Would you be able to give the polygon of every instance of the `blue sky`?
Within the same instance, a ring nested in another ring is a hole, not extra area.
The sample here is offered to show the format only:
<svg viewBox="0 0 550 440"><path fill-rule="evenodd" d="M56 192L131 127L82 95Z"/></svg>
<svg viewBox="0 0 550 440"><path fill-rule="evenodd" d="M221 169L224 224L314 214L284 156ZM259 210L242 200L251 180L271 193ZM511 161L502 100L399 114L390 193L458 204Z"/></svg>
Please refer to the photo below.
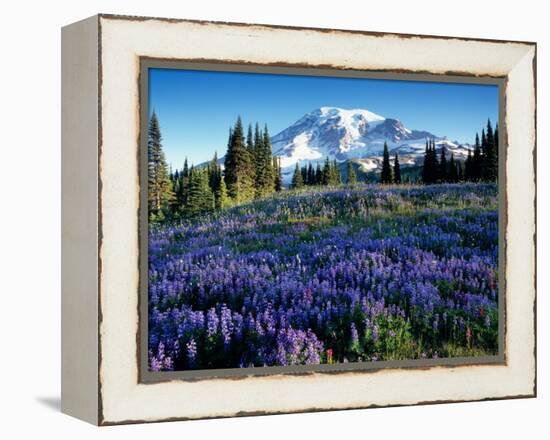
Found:
<svg viewBox="0 0 550 440"><path fill-rule="evenodd" d="M229 127L233 125L239 114L245 124L259 122L262 126L266 122L272 136L292 124L306 113L323 106L333 106L347 109L363 108L380 115L401 120L407 128L424 130L462 142L473 142L475 134L489 118L495 123L498 119L498 86L448 83L363 79L248 73L221 72L154 68L149 70L149 113L156 112L159 119L167 161L175 168L181 168L186 155L190 162L196 164L210 159L216 150L221 157L225 152Z"/></svg>

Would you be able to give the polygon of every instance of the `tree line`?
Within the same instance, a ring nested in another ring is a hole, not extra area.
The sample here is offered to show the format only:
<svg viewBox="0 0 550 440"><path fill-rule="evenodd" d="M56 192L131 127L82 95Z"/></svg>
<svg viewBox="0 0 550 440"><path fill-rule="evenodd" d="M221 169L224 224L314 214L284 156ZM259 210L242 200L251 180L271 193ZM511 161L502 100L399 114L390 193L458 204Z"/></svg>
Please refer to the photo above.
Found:
<svg viewBox="0 0 550 440"><path fill-rule="evenodd" d="M148 185L149 215L151 220L156 221L189 217L219 210L282 190L282 179L280 161L272 155L270 138L267 124L262 131L256 122L254 131L249 124L246 137L240 116L234 126L230 128L223 171L216 152L211 161L205 166L189 166L186 158L182 169L174 172L169 170L162 147L162 138L157 115L154 111L149 121L148 134Z"/></svg>
<svg viewBox="0 0 550 440"><path fill-rule="evenodd" d="M346 161L346 178L343 179L340 169L335 159L331 162L327 156L323 168L318 162L314 170L311 163L302 167L296 164L290 187L294 189L306 186L336 186L344 183L350 186L355 185L359 180L351 159ZM380 183L387 184L393 183L398 184L402 183L400 167L398 155L394 155L393 168L390 162L390 158L387 144L385 141L383 155L382 168L380 178Z"/></svg>
<svg viewBox="0 0 550 440"><path fill-rule="evenodd" d="M310 163L302 167L297 162L296 164L290 187L296 189L306 186L334 186L344 183L336 160L330 161L327 156L323 167L317 162L315 169L311 163ZM348 164L351 168L351 163L349 160ZM356 177L352 178L356 181Z"/></svg>
<svg viewBox="0 0 550 440"><path fill-rule="evenodd" d="M383 156L382 163L382 167L380 177L380 183L385 184L392 184L390 183L398 184L402 183L400 165L398 156L396 153L393 162L393 171L390 161L390 157L387 142L384 142Z"/></svg>
<svg viewBox="0 0 550 440"><path fill-rule="evenodd" d="M447 153L444 145L440 151L438 156L434 140L427 140L424 156L424 161L422 169L422 182L426 184L467 181L480 182L480 181L493 182L497 180L498 176L498 148L499 142L498 123L493 131L490 120L488 120L486 127L481 130L481 140L478 133L476 133L474 148L468 150L468 155L464 162L454 159L452 152L448 161L447 159Z"/></svg>

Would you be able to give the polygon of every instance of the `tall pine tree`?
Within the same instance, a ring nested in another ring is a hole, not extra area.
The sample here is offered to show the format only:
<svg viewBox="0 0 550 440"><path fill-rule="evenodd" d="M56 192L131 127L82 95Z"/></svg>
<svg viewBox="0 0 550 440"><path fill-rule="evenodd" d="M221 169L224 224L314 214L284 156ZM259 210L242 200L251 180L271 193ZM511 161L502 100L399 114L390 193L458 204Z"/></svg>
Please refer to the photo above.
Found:
<svg viewBox="0 0 550 440"><path fill-rule="evenodd" d="M427 141L422 172L422 179L423 183L428 184L432 184L437 182L439 178L439 169L440 165L437 158L435 140L432 139Z"/></svg>
<svg viewBox="0 0 550 440"><path fill-rule="evenodd" d="M324 164L322 171L322 175L321 184L324 185L330 185L331 183L331 165L328 157L327 157Z"/></svg>
<svg viewBox="0 0 550 440"><path fill-rule="evenodd" d="M317 162L315 170L315 185L321 185L322 183L322 177L323 175L321 167L319 162Z"/></svg>
<svg viewBox="0 0 550 440"><path fill-rule="evenodd" d="M228 196L224 177L221 174L218 186L215 193L215 209L220 210L230 206L230 200Z"/></svg>
<svg viewBox="0 0 550 440"><path fill-rule="evenodd" d="M483 165L482 176L483 180L491 182L497 180L497 158L495 148L495 140L493 131L490 120L488 119L486 129L487 129L487 133L483 150Z"/></svg>
<svg viewBox="0 0 550 440"><path fill-rule="evenodd" d="M219 204L217 198L219 195L220 184L222 176L221 168L218 162L217 152L216 151L213 157L207 168L209 186L213 194L214 194L215 204L217 207Z"/></svg>
<svg viewBox="0 0 550 440"><path fill-rule="evenodd" d="M445 148L443 145L441 149L440 156L439 165L438 180L442 182L446 182L447 180L447 165Z"/></svg>
<svg viewBox="0 0 550 440"><path fill-rule="evenodd" d="M259 124L256 122L255 126L255 130L253 148L253 156L254 174L255 196L260 197L262 192L260 186L259 181L263 182L264 180L262 175L263 169L263 135L259 128Z"/></svg>
<svg viewBox="0 0 550 440"><path fill-rule="evenodd" d="M181 194L180 199L180 205L184 207L187 203L188 192L189 182L189 173L188 160L186 156L184 163L182 171L180 175L180 190Z"/></svg>
<svg viewBox="0 0 550 440"><path fill-rule="evenodd" d="M354 186L357 182L357 175L354 168L353 164L351 160L347 160L347 184L351 186Z"/></svg>
<svg viewBox="0 0 550 440"><path fill-rule="evenodd" d="M295 171L294 172L291 183L291 187L294 189L298 189L304 186L303 178L301 169L300 168L298 163L296 163Z"/></svg>
<svg viewBox="0 0 550 440"><path fill-rule="evenodd" d="M174 197L168 167L163 150L160 127L156 113L154 111L149 122L148 133L148 207L151 218L164 218L170 207Z"/></svg>
<svg viewBox="0 0 550 440"><path fill-rule="evenodd" d="M234 128L230 133L230 137L225 162L225 180L229 196L237 203L241 203L251 200L254 196L254 168L251 157L245 143L241 118L239 116Z"/></svg>
<svg viewBox="0 0 550 440"><path fill-rule="evenodd" d="M275 187L275 177L271 147L271 145L267 124L261 133L256 123L256 131L254 145L254 154L255 176L254 185L255 183L255 196L258 198L264 197L274 191Z"/></svg>
<svg viewBox="0 0 550 440"><path fill-rule="evenodd" d="M424 151L424 162L422 166L422 182L425 183L430 183L429 180L429 165L430 147L430 143L429 145L427 138L426 140L426 148Z"/></svg>
<svg viewBox="0 0 550 440"><path fill-rule="evenodd" d="M473 180L473 159L472 150L468 148L468 153L467 157L465 161L464 174L464 180L469 181Z"/></svg>
<svg viewBox="0 0 550 440"><path fill-rule="evenodd" d="M265 124L263 134L263 144L264 158L263 156L265 171L265 185L266 193L268 194L274 191L274 187L275 175L273 168L273 161L271 141L267 124Z"/></svg>
<svg viewBox="0 0 550 440"><path fill-rule="evenodd" d="M274 189L278 192L282 190L283 186L282 172L280 163L280 159L276 157L273 157L273 167L275 175L274 185Z"/></svg>
<svg viewBox="0 0 550 440"><path fill-rule="evenodd" d="M398 184L402 183L400 167L400 165L397 153L396 152L394 160L393 173L393 181L394 183Z"/></svg>
<svg viewBox="0 0 550 440"><path fill-rule="evenodd" d="M315 185L315 172L311 163L311 161L308 165L307 170L307 174L306 172L307 178L307 185Z"/></svg>
<svg viewBox="0 0 550 440"><path fill-rule="evenodd" d="M208 170L203 168L204 169L194 169L190 175L189 196L187 205L185 209L187 216L193 216L206 213L213 211L215 204L214 195L209 185L209 181Z"/></svg>
<svg viewBox="0 0 550 440"><path fill-rule="evenodd" d="M252 131L252 127L249 123L248 128L246 140L246 146L249 156L251 163L252 169L251 176L254 181L256 175L255 158L256 153L255 148L255 144Z"/></svg>
<svg viewBox="0 0 550 440"><path fill-rule="evenodd" d="M448 181L452 183L454 183L458 182L458 170L456 162L455 162L453 153L451 153L449 162L448 171L449 169L448 176Z"/></svg>
<svg viewBox="0 0 550 440"><path fill-rule="evenodd" d="M380 181L383 184L388 184L392 182L392 175L390 161L389 152L388 147L386 141L384 144L383 157L381 174Z"/></svg>
<svg viewBox="0 0 550 440"><path fill-rule="evenodd" d="M330 167L330 185L335 186L336 186L342 183L340 171L339 167L336 160L333 160L333 161Z"/></svg>
<svg viewBox="0 0 550 440"><path fill-rule="evenodd" d="M483 165L482 146L486 141L485 133L483 129L482 131L481 144L477 132L476 134L476 138L474 150L472 159L471 168L471 180L476 181L481 180L482 176Z"/></svg>

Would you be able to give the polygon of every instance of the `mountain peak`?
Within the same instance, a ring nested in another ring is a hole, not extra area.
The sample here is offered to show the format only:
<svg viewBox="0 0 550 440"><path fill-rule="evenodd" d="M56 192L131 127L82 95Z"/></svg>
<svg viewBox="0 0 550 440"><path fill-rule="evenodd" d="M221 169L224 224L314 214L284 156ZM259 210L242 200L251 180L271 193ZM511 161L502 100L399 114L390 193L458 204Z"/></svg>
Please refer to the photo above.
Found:
<svg viewBox="0 0 550 440"><path fill-rule="evenodd" d="M399 119L381 116L363 108L347 109L331 106L322 106L307 113L294 123L271 138L273 155L280 159L285 181L290 179L297 162L301 165L323 163L327 158L341 163L348 160L356 161L365 170L374 170L381 167L384 144L387 144L391 155L399 155L400 163L404 166L419 164L423 161L426 139L434 139L438 148L445 146L447 152L454 154L455 158L465 159L468 152L467 145L462 146L457 142L451 142L445 137L436 136L428 131L409 129Z"/></svg>
<svg viewBox="0 0 550 440"><path fill-rule="evenodd" d="M319 114L323 117L338 117L346 119L362 117L369 122L379 121L383 121L385 118L366 109L362 109L358 108L354 109L345 109L337 107L327 106L323 106L310 113Z"/></svg>
<svg viewBox="0 0 550 440"><path fill-rule="evenodd" d="M271 138L274 155L281 157L282 167L290 167L301 161L320 161L327 157L341 161L353 158L361 158L381 154L385 140L393 143L413 138L415 134L419 137L426 137L424 132L418 133L408 129L398 120L383 117L363 108L347 109L331 106L323 106L308 113L286 129Z"/></svg>

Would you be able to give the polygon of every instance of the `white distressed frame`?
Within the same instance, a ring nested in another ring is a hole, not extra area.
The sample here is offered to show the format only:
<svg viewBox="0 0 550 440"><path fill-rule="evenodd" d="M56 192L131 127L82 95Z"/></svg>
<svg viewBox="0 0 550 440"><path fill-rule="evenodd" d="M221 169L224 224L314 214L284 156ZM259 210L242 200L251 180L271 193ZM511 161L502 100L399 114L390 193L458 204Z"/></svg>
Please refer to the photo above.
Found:
<svg viewBox="0 0 550 440"><path fill-rule="evenodd" d="M99 367L97 413L80 417L103 424L213 417L413 404L446 401L461 401L534 396L536 392L535 321L535 140L535 72L536 46L531 43L489 41L291 28L107 16L99 16L99 127L98 131L99 181L99 296ZM279 375L239 379L219 379L142 384L138 382L138 303L139 263L138 222L139 194L138 157L140 116L138 75L141 57L193 60L214 60L263 64L281 63L365 70L506 76L507 179L506 282L506 364L415 369L400 369L332 374L313 373L305 376ZM70 404L64 411L74 414Z"/></svg>

